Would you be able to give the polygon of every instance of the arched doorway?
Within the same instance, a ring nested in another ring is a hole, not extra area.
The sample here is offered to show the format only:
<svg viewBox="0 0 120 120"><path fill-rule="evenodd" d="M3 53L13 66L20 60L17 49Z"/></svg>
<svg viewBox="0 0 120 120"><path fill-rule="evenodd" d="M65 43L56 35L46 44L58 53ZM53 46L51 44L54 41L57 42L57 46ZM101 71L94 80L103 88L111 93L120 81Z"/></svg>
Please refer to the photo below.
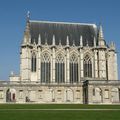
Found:
<svg viewBox="0 0 120 120"><path fill-rule="evenodd" d="M11 102L11 95L10 90L9 88L6 92L6 102Z"/></svg>
<svg viewBox="0 0 120 120"><path fill-rule="evenodd" d="M14 89L8 89L6 92L6 102L15 102L16 100L16 90Z"/></svg>

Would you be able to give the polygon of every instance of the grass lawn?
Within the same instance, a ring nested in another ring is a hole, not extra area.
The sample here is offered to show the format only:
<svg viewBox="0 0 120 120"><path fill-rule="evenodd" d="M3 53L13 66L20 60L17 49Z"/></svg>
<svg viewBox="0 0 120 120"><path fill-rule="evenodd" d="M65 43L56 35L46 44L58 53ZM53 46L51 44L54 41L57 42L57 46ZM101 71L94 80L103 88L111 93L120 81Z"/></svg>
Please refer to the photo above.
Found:
<svg viewBox="0 0 120 120"><path fill-rule="evenodd" d="M92 110L87 111L79 110L71 110L74 109L120 109L120 105L88 105L70 104L34 104L36 105L32 104L0 104L0 120L120 120L120 110L110 111L112 110L96 110L92 111ZM36 109L63 109L61 110L34 110ZM65 109L72 109L70 110L63 110ZM17 110L11 110L13 109L19 109ZM25 110L25 109L29 109L30 110ZM21 109L23 110L18 110Z"/></svg>

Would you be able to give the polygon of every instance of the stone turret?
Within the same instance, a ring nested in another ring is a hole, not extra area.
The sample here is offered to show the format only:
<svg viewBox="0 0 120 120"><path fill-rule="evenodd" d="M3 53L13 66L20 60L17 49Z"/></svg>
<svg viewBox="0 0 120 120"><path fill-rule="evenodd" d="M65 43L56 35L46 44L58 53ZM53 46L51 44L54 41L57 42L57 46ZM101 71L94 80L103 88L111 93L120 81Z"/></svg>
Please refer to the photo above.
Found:
<svg viewBox="0 0 120 120"><path fill-rule="evenodd" d="M21 46L21 54L20 55L21 59L20 72L21 80L24 81L29 81L30 79L30 74L31 66L30 68L31 60L30 56L31 50L30 52L31 41L30 26L30 12L27 13L26 24L26 29L25 27L23 42Z"/></svg>
<svg viewBox="0 0 120 120"><path fill-rule="evenodd" d="M100 49L98 51L98 56L99 60L97 61L99 61L98 66L99 64L99 77L102 79L107 79L107 74L106 61L106 48L107 48L105 43L103 31L102 26L101 24L99 28L98 39L98 46Z"/></svg>
<svg viewBox="0 0 120 120"><path fill-rule="evenodd" d="M117 65L118 67L117 62L117 55L115 47L115 43L113 42L111 42L109 46L108 55L108 79L111 80L118 80L118 75L117 70L118 72L117 68L118 70Z"/></svg>

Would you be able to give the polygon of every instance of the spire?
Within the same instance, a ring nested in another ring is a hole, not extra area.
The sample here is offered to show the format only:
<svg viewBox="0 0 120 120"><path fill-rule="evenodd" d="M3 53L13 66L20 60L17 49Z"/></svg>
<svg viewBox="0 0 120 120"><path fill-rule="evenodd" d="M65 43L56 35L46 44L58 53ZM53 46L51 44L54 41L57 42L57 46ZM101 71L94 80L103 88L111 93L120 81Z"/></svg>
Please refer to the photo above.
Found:
<svg viewBox="0 0 120 120"><path fill-rule="evenodd" d="M23 44L26 44L27 43L27 39L25 35L24 34Z"/></svg>
<svg viewBox="0 0 120 120"><path fill-rule="evenodd" d="M98 45L101 46L105 46L105 42L103 32L102 26L101 24L99 28L98 39Z"/></svg>
<svg viewBox="0 0 120 120"><path fill-rule="evenodd" d="M24 37L23 44L27 44L30 43L31 39L30 30L30 25L29 21L30 17L30 13L29 10L27 14L26 27L24 33Z"/></svg>
<svg viewBox="0 0 120 120"><path fill-rule="evenodd" d="M26 23L26 27L25 31L29 31L29 26L30 28L29 24L30 16L30 12L28 10L27 14Z"/></svg>
<svg viewBox="0 0 120 120"><path fill-rule="evenodd" d="M100 25L99 30L99 39L103 39L104 41L103 29L102 30L102 25Z"/></svg>
<svg viewBox="0 0 120 120"><path fill-rule="evenodd" d="M30 44L31 40L31 35L27 32L25 30L24 35L23 44Z"/></svg>
<svg viewBox="0 0 120 120"><path fill-rule="evenodd" d="M52 44L54 47L55 45L55 35L53 35Z"/></svg>
<svg viewBox="0 0 120 120"><path fill-rule="evenodd" d="M41 35L39 33L38 41L38 45L41 45Z"/></svg>
<svg viewBox="0 0 120 120"><path fill-rule="evenodd" d="M69 36L67 36L66 43L67 46L69 46Z"/></svg>
<svg viewBox="0 0 120 120"><path fill-rule="evenodd" d="M27 42L29 45L31 42L31 35L29 33L29 38Z"/></svg>
<svg viewBox="0 0 120 120"><path fill-rule="evenodd" d="M83 38L81 34L80 39L80 47L83 47Z"/></svg>

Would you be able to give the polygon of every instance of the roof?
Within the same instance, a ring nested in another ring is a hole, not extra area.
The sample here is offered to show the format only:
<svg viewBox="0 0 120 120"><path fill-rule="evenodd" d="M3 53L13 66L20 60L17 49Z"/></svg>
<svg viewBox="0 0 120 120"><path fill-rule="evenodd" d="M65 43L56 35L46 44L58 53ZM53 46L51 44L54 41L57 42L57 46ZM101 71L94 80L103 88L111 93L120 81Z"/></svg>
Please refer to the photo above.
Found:
<svg viewBox="0 0 120 120"><path fill-rule="evenodd" d="M55 44L58 45L60 40L62 45L66 45L66 41L68 35L69 37L69 44L72 45L74 41L74 43L77 47L78 46L80 42L80 36L84 37L83 38L83 44L85 47L87 43L89 46L93 46L94 37L98 36L97 35L97 28L95 24L76 23L61 22L57 22L41 21L34 21L30 20L29 23L30 21L30 25L31 41L33 43L35 39L36 43L38 43L38 41L39 33L41 36L41 43L44 44L46 43L44 42L47 42L49 46L50 45L52 44L53 34L55 37Z"/></svg>

